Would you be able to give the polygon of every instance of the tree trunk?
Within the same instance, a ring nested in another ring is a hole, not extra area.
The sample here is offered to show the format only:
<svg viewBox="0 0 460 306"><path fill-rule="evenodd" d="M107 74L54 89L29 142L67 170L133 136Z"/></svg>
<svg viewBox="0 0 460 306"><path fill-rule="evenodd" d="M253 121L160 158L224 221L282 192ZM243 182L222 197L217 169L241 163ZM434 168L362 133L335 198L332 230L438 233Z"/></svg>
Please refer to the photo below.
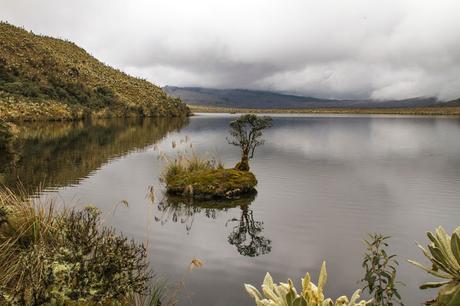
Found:
<svg viewBox="0 0 460 306"><path fill-rule="evenodd" d="M241 160L235 167L235 169L242 171L248 171L250 170L249 163L249 152L243 152L243 154Z"/></svg>

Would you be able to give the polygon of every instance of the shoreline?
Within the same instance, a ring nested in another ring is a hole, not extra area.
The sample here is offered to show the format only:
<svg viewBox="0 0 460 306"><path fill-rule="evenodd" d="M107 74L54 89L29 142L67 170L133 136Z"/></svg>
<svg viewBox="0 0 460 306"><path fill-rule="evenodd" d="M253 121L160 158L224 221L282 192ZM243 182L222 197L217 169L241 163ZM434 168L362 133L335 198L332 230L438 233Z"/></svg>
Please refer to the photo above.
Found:
<svg viewBox="0 0 460 306"><path fill-rule="evenodd" d="M432 116L449 116L460 117L460 107L425 107L403 108L304 108L294 109L272 108L266 109L240 108L218 107L186 104L193 113L227 113L231 114L244 113L287 114L366 114L370 115L374 114L379 115L379 114L386 115L409 115Z"/></svg>

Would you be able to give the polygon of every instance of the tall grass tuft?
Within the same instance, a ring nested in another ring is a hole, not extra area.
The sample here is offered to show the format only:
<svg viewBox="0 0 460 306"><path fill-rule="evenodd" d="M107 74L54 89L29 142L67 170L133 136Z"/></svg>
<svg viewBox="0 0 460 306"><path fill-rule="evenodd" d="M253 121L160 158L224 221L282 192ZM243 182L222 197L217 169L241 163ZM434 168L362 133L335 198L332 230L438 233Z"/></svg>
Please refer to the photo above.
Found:
<svg viewBox="0 0 460 306"><path fill-rule="evenodd" d="M162 173L160 176L160 180L167 185L170 180L174 177L181 174L191 174L198 171L220 169L224 169L224 164L219 160L215 158L210 158L206 156L201 156L195 153L191 148L191 146L187 146L189 150L186 149L177 153L174 157L169 156L163 153L160 154L160 159L162 159L166 164ZM189 139L187 136L185 141L181 141L180 143L188 143ZM177 143L173 140L173 148L177 148Z"/></svg>
<svg viewBox="0 0 460 306"><path fill-rule="evenodd" d="M8 189L0 192L0 209L2 217L2 221L0 227L0 281L2 292L9 292L3 294L3 298L9 297L11 292L13 298L16 294L10 291L21 292L19 301L24 302L31 299L38 300L35 296L41 295L41 291L40 284L46 283L46 262L42 259L48 251L54 249L57 245L58 228L55 216L57 215L55 206L52 201L46 206L27 198L26 193L22 191L15 193ZM65 210L62 215L66 214Z"/></svg>
<svg viewBox="0 0 460 306"><path fill-rule="evenodd" d="M112 302L127 300L132 295L146 295L147 285L152 278L152 273L148 267L146 248L118 234L112 229L101 225L101 213L95 206L89 206L81 210L60 208L52 201L41 202L36 199L29 198L25 192L14 193L10 189L0 190L0 304L28 305L55 304L112 304Z"/></svg>

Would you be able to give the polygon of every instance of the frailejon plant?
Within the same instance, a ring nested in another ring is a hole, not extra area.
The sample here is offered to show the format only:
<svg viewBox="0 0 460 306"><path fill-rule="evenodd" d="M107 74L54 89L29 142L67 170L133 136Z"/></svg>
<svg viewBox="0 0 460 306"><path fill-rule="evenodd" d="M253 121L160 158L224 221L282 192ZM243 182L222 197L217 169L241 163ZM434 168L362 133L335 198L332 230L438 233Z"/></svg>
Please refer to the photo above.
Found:
<svg viewBox="0 0 460 306"><path fill-rule="evenodd" d="M441 227L437 227L434 233L426 232L430 242L426 248L418 244L423 253L430 261L432 265L430 268L410 259L409 262L422 269L432 275L444 279L444 281L426 283L420 286L421 289L434 288L442 287L436 300L430 304L439 305L460 305L460 227L457 227L451 236Z"/></svg>
<svg viewBox="0 0 460 306"><path fill-rule="evenodd" d="M396 269L399 264L397 260L395 259L396 255L388 255L386 249L388 246L387 240L391 237L378 234L369 234L369 239L364 241L367 246L367 252L365 253L362 265L365 271L365 274L361 282L367 283L363 290L368 290L370 295L373 296L373 304L377 306L382 306L398 304L403 305L400 295L396 287L397 284L401 284L401 282L396 281Z"/></svg>
<svg viewBox="0 0 460 306"><path fill-rule="evenodd" d="M245 289L255 300L257 306L343 306L362 306L370 304L372 302L363 300L358 302L361 291L360 289L356 290L350 299L345 296L339 297L335 302L330 298L325 298L324 293L324 289L327 279L326 263L323 262L319 277L317 286L311 282L311 278L309 272L302 280L302 291L298 293L293 283L289 278L288 283L281 283L278 285L274 283L272 278L268 272L266 275L262 287L263 294L253 286L245 283Z"/></svg>

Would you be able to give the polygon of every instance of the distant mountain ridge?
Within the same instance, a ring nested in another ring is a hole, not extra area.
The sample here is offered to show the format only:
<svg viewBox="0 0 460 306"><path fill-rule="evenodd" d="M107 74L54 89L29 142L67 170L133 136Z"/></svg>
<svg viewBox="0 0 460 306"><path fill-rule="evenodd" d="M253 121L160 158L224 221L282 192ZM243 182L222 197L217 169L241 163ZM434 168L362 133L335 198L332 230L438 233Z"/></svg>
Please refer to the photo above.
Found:
<svg viewBox="0 0 460 306"><path fill-rule="evenodd" d="M98 60L72 42L46 36L36 35L23 29L0 21L0 119L7 120L28 120L49 119L53 120L74 119L90 116L95 117L165 116L175 116L186 115L189 111L185 104L179 100L167 96L161 88L145 80L133 77L123 72L108 66Z"/></svg>
<svg viewBox="0 0 460 306"><path fill-rule="evenodd" d="M437 99L433 97L425 97L400 100L388 100L384 101L376 100L349 100L327 99L303 96L299 96L267 91L240 89L216 89L197 87L186 87L166 86L162 89L170 96L179 98L189 105L196 105L234 108L256 108L261 109L278 108L282 109L309 108L336 108L340 107L349 108L391 108L414 107L447 106L460 106L460 100L448 102L437 102Z"/></svg>

